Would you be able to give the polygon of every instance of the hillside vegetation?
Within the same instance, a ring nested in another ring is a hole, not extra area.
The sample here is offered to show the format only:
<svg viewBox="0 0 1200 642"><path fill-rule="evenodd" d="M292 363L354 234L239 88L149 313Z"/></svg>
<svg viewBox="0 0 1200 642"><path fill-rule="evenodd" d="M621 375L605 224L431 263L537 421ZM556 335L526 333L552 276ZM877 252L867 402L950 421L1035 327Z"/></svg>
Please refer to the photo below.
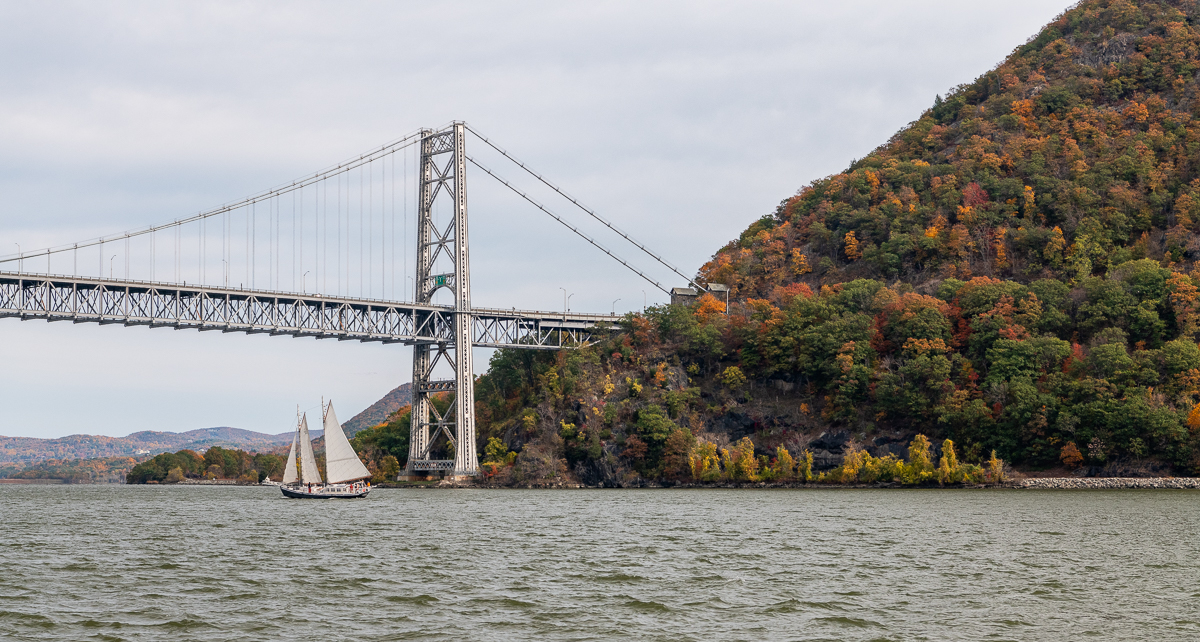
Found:
<svg viewBox="0 0 1200 642"><path fill-rule="evenodd" d="M700 270L701 279L733 287L731 310L709 296L692 306L664 306L630 318L600 346L552 355L500 350L477 386L479 423L489 472L514 481L576 478L589 483L630 484L650 479L754 479L742 472L755 458L758 471L775 470L807 451L817 470L842 468L860 453L903 459L915 434L932 437L934 461L948 454L982 467L996 455L1020 467L1085 469L1095 474L1200 473L1200 236L1200 39L1195 2L1090 0L1073 7L992 71L936 100L929 111L844 172L812 183L751 226ZM705 478L705 466L716 462L718 474Z"/></svg>

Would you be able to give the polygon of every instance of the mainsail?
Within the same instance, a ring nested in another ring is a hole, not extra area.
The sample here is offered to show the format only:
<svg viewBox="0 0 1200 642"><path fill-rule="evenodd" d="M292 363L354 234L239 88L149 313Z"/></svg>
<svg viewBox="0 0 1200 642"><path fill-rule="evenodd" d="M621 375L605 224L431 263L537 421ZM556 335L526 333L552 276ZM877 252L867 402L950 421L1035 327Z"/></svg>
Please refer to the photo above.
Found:
<svg viewBox="0 0 1200 642"><path fill-rule="evenodd" d="M300 476L300 482L304 484L313 483L320 484L322 481L317 467L307 424L306 413L302 418L299 431L299 438L301 455Z"/></svg>
<svg viewBox="0 0 1200 642"><path fill-rule="evenodd" d="M324 417L324 433L326 445L326 475L329 483L341 483L371 478L372 475L362 463L347 439L339 424L331 402L330 402Z"/></svg>
<svg viewBox="0 0 1200 642"><path fill-rule="evenodd" d="M296 453L299 436L299 427L298 425L297 432L293 434L293 439L285 462L282 483L287 484L295 483L298 479L296 460Z"/></svg>

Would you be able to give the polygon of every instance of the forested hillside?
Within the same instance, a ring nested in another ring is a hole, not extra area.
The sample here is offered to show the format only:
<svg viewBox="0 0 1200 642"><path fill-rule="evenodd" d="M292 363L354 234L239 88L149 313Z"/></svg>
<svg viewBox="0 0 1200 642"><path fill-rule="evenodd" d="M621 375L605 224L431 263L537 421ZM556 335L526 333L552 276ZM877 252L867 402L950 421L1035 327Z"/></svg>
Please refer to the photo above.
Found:
<svg viewBox="0 0 1200 642"><path fill-rule="evenodd" d="M1200 39L1197 2L1088 0L1069 10L993 70L949 93L885 144L841 173L807 185L717 253L699 274L704 281L732 286L731 309L709 296L690 307L661 307L631 318L599 347L553 355L501 350L477 387L481 439L497 438L482 459L495 461L518 451L513 465L489 467L497 475L529 480L574 476L593 483L629 483L658 478L698 479L715 459L719 477L735 478L749 447L760 471L807 449L819 470L840 465L847 454L904 455L914 434L955 441L961 459L982 464L993 452L1019 467L1084 469L1096 474L1136 473L1165 468L1180 474L1200 473L1200 236Z"/></svg>

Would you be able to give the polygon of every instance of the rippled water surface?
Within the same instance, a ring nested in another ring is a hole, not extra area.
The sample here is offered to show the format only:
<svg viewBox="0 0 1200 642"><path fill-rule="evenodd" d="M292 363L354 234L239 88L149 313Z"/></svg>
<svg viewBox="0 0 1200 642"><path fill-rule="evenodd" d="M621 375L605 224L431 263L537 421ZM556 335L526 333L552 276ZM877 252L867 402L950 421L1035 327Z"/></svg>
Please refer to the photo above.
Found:
<svg viewBox="0 0 1200 642"><path fill-rule="evenodd" d="M0 486L0 638L39 640L190 640L729 639L930 640L1200 639L1200 491L1039 492L1031 491L593 490L589 491L375 490L366 501L283 500L277 489L264 487Z"/></svg>

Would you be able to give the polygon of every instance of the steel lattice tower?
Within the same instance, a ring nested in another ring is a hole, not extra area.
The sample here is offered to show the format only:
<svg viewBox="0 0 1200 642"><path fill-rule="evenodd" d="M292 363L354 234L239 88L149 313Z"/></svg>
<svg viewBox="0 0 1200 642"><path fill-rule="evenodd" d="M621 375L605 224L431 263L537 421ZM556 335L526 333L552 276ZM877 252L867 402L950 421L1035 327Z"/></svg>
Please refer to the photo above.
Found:
<svg viewBox="0 0 1200 642"><path fill-rule="evenodd" d="M453 333L455 342L419 343L414 345L411 429L408 464L403 476L411 477L437 471L455 477L476 475L478 470L473 399L472 334L465 170L464 124L460 122L443 131L423 130L420 146L417 229L417 263L414 298L416 304L429 304L438 289L445 288L454 293ZM434 219L434 205L439 197L449 199L453 205L453 219L442 229ZM444 435L453 447L454 459L432 459L430 455L439 435ZM433 405L431 394L451 391L454 403L441 415ZM454 373L454 379L435 380L432 373L440 365L447 365ZM439 259L450 259L454 265L452 273L434 274Z"/></svg>

